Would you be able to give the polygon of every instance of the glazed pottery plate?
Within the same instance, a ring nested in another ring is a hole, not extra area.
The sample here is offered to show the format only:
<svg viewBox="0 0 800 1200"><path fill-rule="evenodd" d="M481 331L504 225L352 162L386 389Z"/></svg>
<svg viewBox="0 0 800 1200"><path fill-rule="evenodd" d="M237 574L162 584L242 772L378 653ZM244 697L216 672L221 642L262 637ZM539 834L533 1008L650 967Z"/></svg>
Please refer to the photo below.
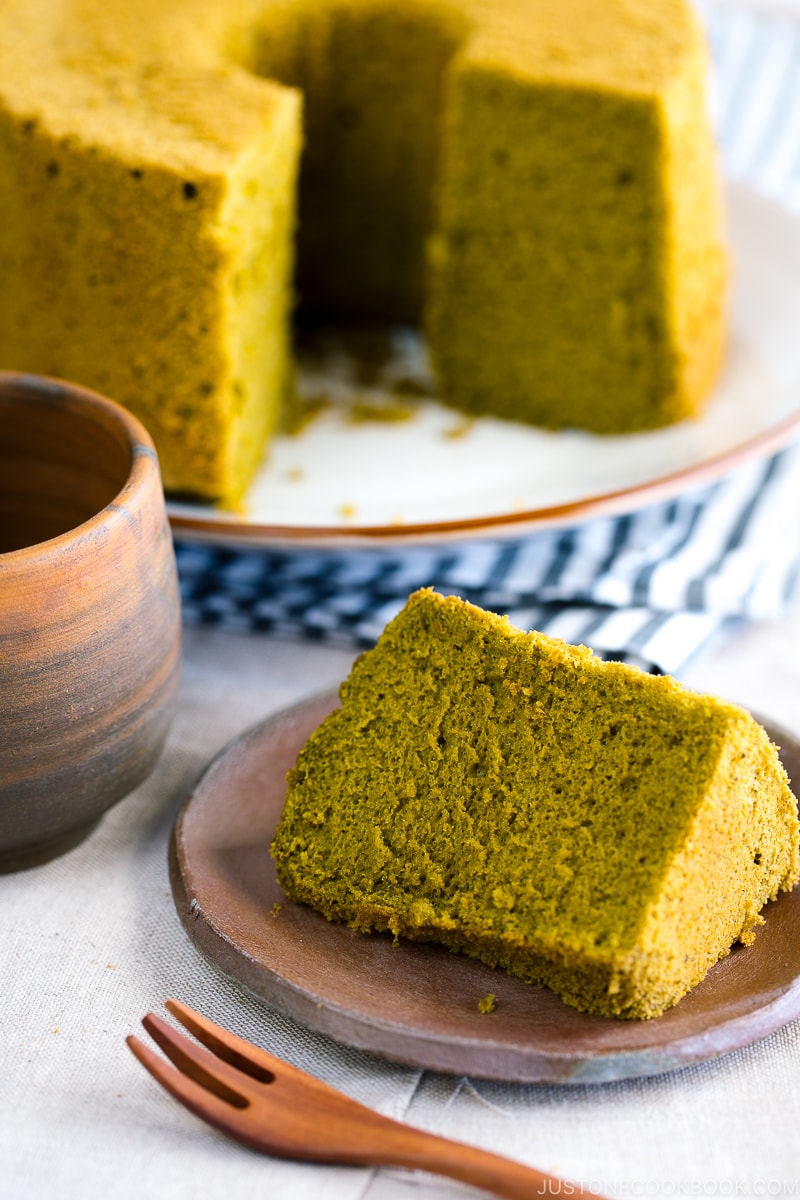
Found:
<svg viewBox="0 0 800 1200"><path fill-rule="evenodd" d="M800 339L795 335L800 315L800 221L787 210L740 185L728 192L728 216L734 264L728 352L721 379L702 418L658 431L611 437L576 431L551 432L489 417L471 421L436 402L419 338L410 330L394 330L380 347L373 340L321 338L301 357L300 390L316 413L295 435L278 437L239 514L173 500L168 511L178 536L228 544L339 546L515 535L545 526L569 525L596 515L627 512L714 479L745 460L773 452L800 430Z"/></svg>
<svg viewBox="0 0 800 1200"><path fill-rule="evenodd" d="M475 1077L522 1082L586 1083L657 1074L726 1053L763 1037L800 1014L800 886L765 908L766 921L750 947L739 946L711 970L702 983L659 1019L630 1022L583 1014L565 1005L550 991L534 987L442 947L361 934L287 900L276 879L269 847L285 799L285 775L306 739L338 701L335 692L311 699L262 723L231 744L210 766L180 812L171 841L170 872L176 907L188 934L208 959L224 973L305 1026L352 1046L407 1065ZM768 726L791 778L800 783L800 742ZM480 1013L479 1001L493 993L496 1009Z"/></svg>

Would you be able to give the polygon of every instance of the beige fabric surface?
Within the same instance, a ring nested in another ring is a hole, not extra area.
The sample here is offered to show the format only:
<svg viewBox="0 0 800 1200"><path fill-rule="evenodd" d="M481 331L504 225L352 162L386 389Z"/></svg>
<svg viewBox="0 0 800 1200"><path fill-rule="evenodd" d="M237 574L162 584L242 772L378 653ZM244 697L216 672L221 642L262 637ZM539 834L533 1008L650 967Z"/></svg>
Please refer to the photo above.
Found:
<svg viewBox="0 0 800 1200"><path fill-rule="evenodd" d="M152 779L110 813L84 845L47 866L0 878L0 1200L93 1200L112 1196L117 1200L224 1200L268 1197L272 1200L404 1200L476 1194L468 1188L410 1173L304 1166L257 1156L209 1130L158 1089L127 1050L124 1039L144 1014L174 995L387 1114L450 1136L494 1149L616 1196L800 1196L800 1021L740 1052L666 1076L613 1084L571 1087L509 1085L453 1078L394 1066L309 1033L227 981L198 954L183 931L172 903L166 865L167 839L178 808L191 783L218 748L272 711L340 680L353 658L346 650L201 629L186 633L180 710L167 748ZM800 735L800 613L779 625L744 630L697 664L687 682L740 700Z"/></svg>

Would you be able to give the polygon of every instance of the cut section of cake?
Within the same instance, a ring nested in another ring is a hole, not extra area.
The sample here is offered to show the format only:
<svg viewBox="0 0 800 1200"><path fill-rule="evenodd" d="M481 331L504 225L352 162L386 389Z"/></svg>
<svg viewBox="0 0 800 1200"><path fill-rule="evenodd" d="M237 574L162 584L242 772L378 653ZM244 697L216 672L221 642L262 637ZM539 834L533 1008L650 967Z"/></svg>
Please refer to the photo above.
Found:
<svg viewBox="0 0 800 1200"><path fill-rule="evenodd" d="M750 942L764 904L796 884L800 871L797 807L776 749L761 726L742 708L623 664L603 662L588 651L533 632L524 634L503 618L426 589L413 595L373 648L359 659L341 691L341 705L308 740L290 774L286 804L271 848L286 895L360 931L389 931L398 937L439 942L558 993L570 1006L604 1015L632 1018L655 1017L680 1000L737 941Z"/></svg>

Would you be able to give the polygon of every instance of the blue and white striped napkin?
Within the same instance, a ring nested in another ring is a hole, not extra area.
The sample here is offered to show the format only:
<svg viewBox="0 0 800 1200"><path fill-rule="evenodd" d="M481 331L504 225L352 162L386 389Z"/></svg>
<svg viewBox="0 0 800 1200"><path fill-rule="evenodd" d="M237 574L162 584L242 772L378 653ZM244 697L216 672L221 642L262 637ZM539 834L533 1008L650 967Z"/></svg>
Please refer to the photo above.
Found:
<svg viewBox="0 0 800 1200"><path fill-rule="evenodd" d="M750 462L714 483L621 517L594 519L574 528L542 531L511 541L484 540L436 547L366 548L355 551L245 550L180 543L176 546L185 621L363 646L371 645L414 589L427 585L505 614L522 629L536 628L574 643L588 644L601 656L637 663L652 671L678 674L688 661L737 621L773 620L784 614L800 593L800 445L794 445L767 459ZM800 25L785 17L757 15L743 8L724 10L703 4L715 69L714 106L725 171L800 213Z"/></svg>

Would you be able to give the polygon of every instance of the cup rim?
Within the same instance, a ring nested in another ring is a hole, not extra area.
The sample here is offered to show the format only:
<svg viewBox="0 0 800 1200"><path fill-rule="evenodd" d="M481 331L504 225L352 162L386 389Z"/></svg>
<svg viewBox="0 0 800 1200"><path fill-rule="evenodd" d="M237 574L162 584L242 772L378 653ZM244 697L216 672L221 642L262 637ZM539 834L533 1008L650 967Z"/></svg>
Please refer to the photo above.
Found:
<svg viewBox="0 0 800 1200"><path fill-rule="evenodd" d="M73 400L88 414L101 414L122 432L130 452L130 465L124 484L104 507L81 523L53 537L0 553L0 563L7 563L73 542L95 526L124 515L114 511L130 506L145 490L152 477L153 467L161 487L159 460L152 438L142 423L130 411L114 400L89 388L55 377L31 373L0 370L0 402L11 392L33 400L50 401Z"/></svg>

